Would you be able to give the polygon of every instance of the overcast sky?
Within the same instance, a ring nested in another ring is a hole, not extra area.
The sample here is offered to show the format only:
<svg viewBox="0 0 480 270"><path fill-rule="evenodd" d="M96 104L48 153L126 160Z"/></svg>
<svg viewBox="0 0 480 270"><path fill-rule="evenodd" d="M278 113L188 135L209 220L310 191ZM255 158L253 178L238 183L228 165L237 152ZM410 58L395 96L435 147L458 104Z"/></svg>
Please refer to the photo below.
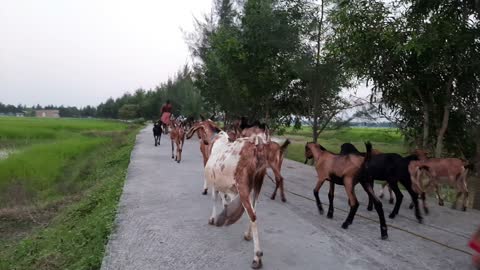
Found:
<svg viewBox="0 0 480 270"><path fill-rule="evenodd" d="M132 91L141 87L147 89L152 88L172 76L181 66L190 61L190 54L184 40L182 29L189 31L193 28L193 16L199 17L210 11L212 0L75 0L0 0L0 102L9 104L44 105L50 104L79 106L96 105L110 97L118 97L127 91Z"/></svg>

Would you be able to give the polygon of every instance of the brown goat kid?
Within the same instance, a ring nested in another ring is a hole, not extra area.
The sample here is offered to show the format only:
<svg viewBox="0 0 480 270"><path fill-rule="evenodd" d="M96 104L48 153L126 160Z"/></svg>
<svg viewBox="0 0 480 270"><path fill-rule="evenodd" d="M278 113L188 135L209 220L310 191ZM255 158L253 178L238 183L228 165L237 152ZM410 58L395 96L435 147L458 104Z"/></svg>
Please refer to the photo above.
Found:
<svg viewBox="0 0 480 270"><path fill-rule="evenodd" d="M372 200L379 217L381 233L381 239L388 239L387 226L385 220L382 204L375 194L370 180L368 175L364 175L365 170L364 165L371 157L372 147L370 143L366 143L367 151L365 157L354 154L340 155L334 154L328 151L320 145L311 142L306 144L305 149L305 154L306 160L313 158L315 162L315 167L318 177L316 186L313 191L319 212L322 216L323 208L319 196L319 191L321 187L327 179L330 183L330 190L328 195L329 199L329 206L327 218L333 218L333 200L335 184L344 185L350 207L350 210L346 220L342 225L342 228L347 229L352 222L358 208L359 204L355 194L354 186L359 182Z"/></svg>
<svg viewBox="0 0 480 270"><path fill-rule="evenodd" d="M185 131L182 125L173 120L172 122L171 120L170 126L171 130L170 135L172 150L172 159L175 159L176 162L180 163L183 146L185 137ZM175 152L174 146L175 144L176 148Z"/></svg>
<svg viewBox="0 0 480 270"><path fill-rule="evenodd" d="M424 204L424 208L426 208L425 197L425 192L428 191L429 187L433 186L438 196L438 204L442 206L444 204L444 200L441 195L440 188L440 184L448 184L457 190L457 194L455 202L452 204L452 208L455 209L458 201L463 194L463 199L462 210L466 212L466 205L468 197L467 177L468 169L473 166L457 158L431 158L431 159L416 161L412 161L409 165L409 170L412 180L414 190L421 195ZM421 176L424 172L429 179L429 180L425 188L421 182Z"/></svg>
<svg viewBox="0 0 480 270"><path fill-rule="evenodd" d="M280 188L280 193L282 202L286 202L286 199L284 191L284 179L280 172L281 170L285 152L287 148L291 141L287 139L282 145L272 141L266 144L267 158L268 166L270 167L274 174L276 187L270 198L275 201L276 194L278 189Z"/></svg>

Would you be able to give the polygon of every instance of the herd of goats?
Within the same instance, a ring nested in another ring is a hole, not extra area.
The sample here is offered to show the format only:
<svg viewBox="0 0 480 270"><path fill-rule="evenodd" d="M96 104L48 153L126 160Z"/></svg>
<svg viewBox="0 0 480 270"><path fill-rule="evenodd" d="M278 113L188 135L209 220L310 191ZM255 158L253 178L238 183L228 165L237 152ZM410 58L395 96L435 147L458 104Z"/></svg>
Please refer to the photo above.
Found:
<svg viewBox="0 0 480 270"><path fill-rule="evenodd" d="M248 228L243 237L248 241L253 237L254 249L254 257L251 267L257 269L262 267L262 253L259 242L255 207L268 167L274 172L276 187L270 199L274 199L279 188L281 200L286 201L281 169L285 151L290 143L288 139L281 144L273 141L266 125L258 123L248 124L244 119L236 121L227 129L223 130L213 121L183 122L172 119L168 126L159 121L155 123L153 129L155 145L159 144L162 133L170 133L172 149L172 159L180 163L184 139L189 139L196 133L198 137L204 164L204 196L210 187L214 203L209 224L219 226L234 224L246 211L250 220ZM350 211L341 228L347 229L352 223L359 205L355 192L355 186L359 182L368 195L369 201L367 210L371 211L374 207L379 216L381 239L388 239L387 227L381 202L374 192L373 187L374 180L381 180L386 182L395 195L395 205L389 217L393 218L398 214L403 198L398 183L402 184L410 195L412 202L409 209L414 208L416 218L420 224L423 219L419 207L418 198L422 200L424 212L428 214L425 192L434 189L438 197L438 204L443 206L443 199L440 193L440 184L450 184L457 192L457 197L451 208L455 208L459 199L463 194L462 210L465 211L468 197L467 174L472 165L458 158L428 158L425 150L415 150L411 155L404 157L395 153L382 153L372 148L371 143L365 142L366 152L360 152L350 143L343 143L339 154L334 153L311 141L305 145L305 163L312 158L318 178L313 192L320 215L324 212L318 193L325 180L329 180L330 186L328 195L329 203L327 218L333 218L333 201L335 184L343 185L347 194ZM216 207L218 197L222 200L223 208L218 215ZM421 180L427 176L428 181Z"/></svg>

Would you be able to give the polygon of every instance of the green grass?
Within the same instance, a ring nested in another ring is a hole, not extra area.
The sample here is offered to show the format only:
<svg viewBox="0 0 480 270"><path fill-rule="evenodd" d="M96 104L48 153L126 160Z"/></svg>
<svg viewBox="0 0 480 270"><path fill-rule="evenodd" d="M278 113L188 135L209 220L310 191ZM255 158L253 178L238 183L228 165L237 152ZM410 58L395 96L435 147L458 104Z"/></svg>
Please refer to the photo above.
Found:
<svg viewBox="0 0 480 270"><path fill-rule="evenodd" d="M48 140L63 139L80 135L84 132L91 131L116 131L125 129L125 124L115 121L108 121L92 119L74 119L62 118L58 119L36 118L22 118L0 117L0 147L10 146L13 144L29 144L39 140L48 141Z"/></svg>
<svg viewBox="0 0 480 270"><path fill-rule="evenodd" d="M121 194L132 147L135 136L130 135L127 144L116 150L110 151L107 159L97 165L93 174L87 176L98 183L88 190L81 200L73 204L55 218L47 228L39 230L16 245L6 247L0 254L0 269L96 269L100 267L104 252L104 249L111 231L119 198Z"/></svg>
<svg viewBox="0 0 480 270"><path fill-rule="evenodd" d="M13 148L18 150L0 162L0 269L96 269L100 266L105 244L110 233L118 202L138 127L112 121L73 119L0 118L0 148Z"/></svg>
<svg viewBox="0 0 480 270"><path fill-rule="evenodd" d="M396 128L343 128L336 130L326 130L321 133L319 137L318 142L327 149L333 152L339 152L340 146L344 143L349 142L353 144L361 151L365 150L364 142L368 141L372 142L374 148L384 152L393 152L402 154L406 154L408 151L403 142L403 138ZM311 127L302 127L302 129L297 131L289 128L283 136L292 140L292 145L288 148L287 158L301 162L304 162L304 149L305 143L312 140L312 132Z"/></svg>

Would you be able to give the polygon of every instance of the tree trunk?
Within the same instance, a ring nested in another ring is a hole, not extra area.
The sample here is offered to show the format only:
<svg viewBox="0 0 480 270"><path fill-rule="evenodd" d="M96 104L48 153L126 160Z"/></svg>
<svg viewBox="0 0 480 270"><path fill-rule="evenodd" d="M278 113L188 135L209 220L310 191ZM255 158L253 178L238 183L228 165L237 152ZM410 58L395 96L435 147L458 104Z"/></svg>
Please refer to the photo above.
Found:
<svg viewBox="0 0 480 270"><path fill-rule="evenodd" d="M476 180L477 181L473 181L475 184L472 188L471 192L473 193L473 208L476 209L480 210L480 180L479 182L477 178ZM477 127L477 131L476 150L476 157L475 161L477 177L480 177L480 127Z"/></svg>
<svg viewBox="0 0 480 270"><path fill-rule="evenodd" d="M422 111L423 109L423 133L422 146L423 150L428 149L428 144L429 132L430 124L429 107L427 99L421 94L421 93L417 86L415 89L416 89L417 94L418 94L423 106Z"/></svg>
<svg viewBox="0 0 480 270"><path fill-rule="evenodd" d="M438 132L437 137L435 152L435 157L437 158L441 157L442 152L443 148L443 142L444 136L447 130L448 126L450 110L451 110L451 100L452 86L453 78L452 78L448 80L448 81L445 88L446 98L447 100L444 106L444 110L443 115L441 127Z"/></svg>
<svg viewBox="0 0 480 270"><path fill-rule="evenodd" d="M315 143L319 142L318 141L318 116L316 112L314 112L314 116L312 128L313 132L312 136L314 144Z"/></svg>

